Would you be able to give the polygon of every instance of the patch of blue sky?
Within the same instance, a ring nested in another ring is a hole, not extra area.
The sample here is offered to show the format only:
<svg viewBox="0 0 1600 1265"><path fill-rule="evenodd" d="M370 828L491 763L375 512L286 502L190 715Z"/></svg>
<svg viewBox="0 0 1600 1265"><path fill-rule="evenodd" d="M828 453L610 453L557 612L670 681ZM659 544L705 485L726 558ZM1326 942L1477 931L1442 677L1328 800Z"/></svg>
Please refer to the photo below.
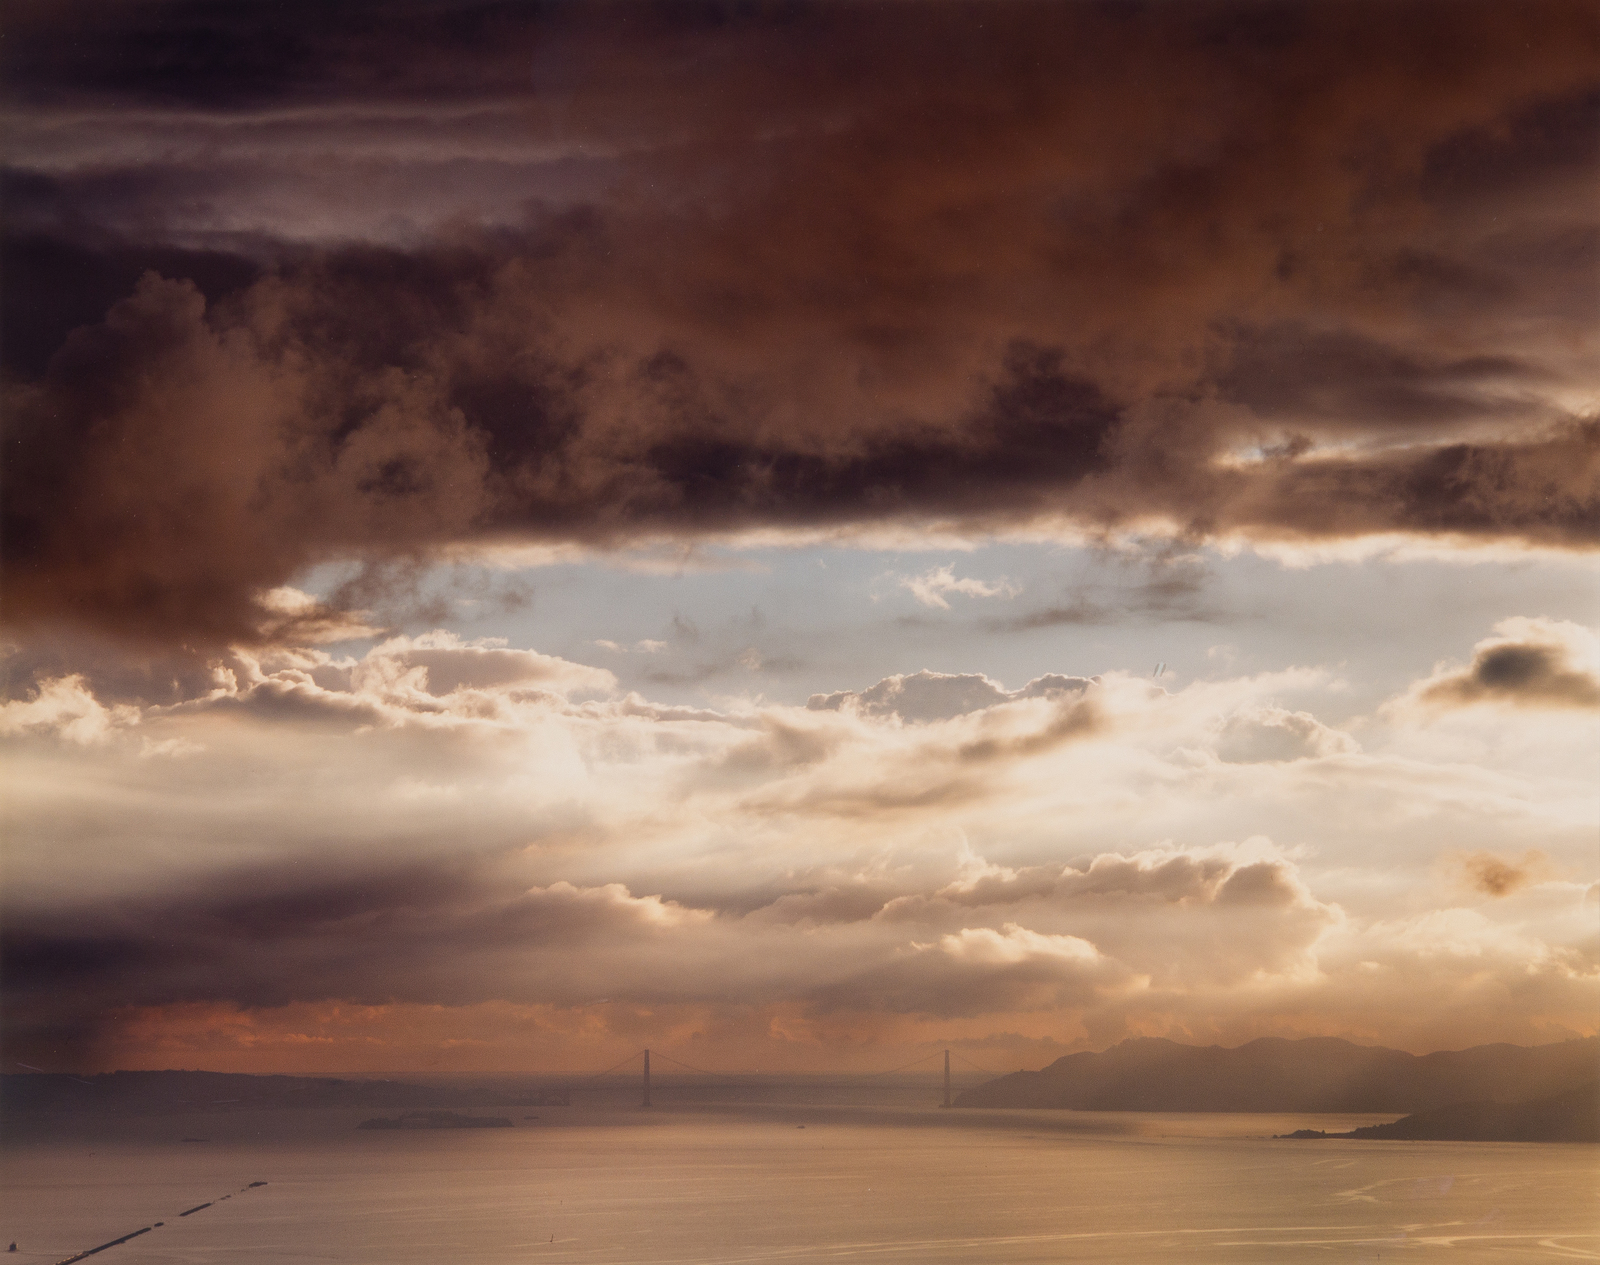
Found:
<svg viewBox="0 0 1600 1265"><path fill-rule="evenodd" d="M1187 555L999 541L970 550L894 551L837 546L704 550L680 566L618 555L516 570L461 564L438 568L425 578L405 631L444 626L468 638L490 637L613 670L622 686L664 703L701 703L738 696L801 704L810 694L861 688L895 672L981 672L1014 688L1043 673L1148 675L1164 660L1163 686L1304 667L1326 667L1350 680L1334 711L1362 712L1427 672L1441 656L1464 658L1497 621L1518 614L1594 623L1598 614L1594 567L1583 559L1448 561L1427 558L1289 567L1268 557L1203 550ZM301 581L312 592L329 593L347 571L325 566Z"/></svg>

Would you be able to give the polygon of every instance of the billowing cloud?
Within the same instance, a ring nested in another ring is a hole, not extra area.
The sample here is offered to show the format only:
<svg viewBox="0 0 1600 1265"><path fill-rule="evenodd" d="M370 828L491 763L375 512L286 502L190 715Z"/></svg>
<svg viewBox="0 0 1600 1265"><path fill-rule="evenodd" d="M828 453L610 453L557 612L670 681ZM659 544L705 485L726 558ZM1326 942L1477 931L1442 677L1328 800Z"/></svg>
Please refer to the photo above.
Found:
<svg viewBox="0 0 1600 1265"><path fill-rule="evenodd" d="M912 723L945 720L1007 702L1064 695L1083 695L1094 682L1087 678L1051 674L1035 679L1017 691L1008 691L982 674L950 674L925 671L888 677L863 690L814 695L806 705L813 710L851 710L867 716L895 716Z"/></svg>
<svg viewBox="0 0 1600 1265"><path fill-rule="evenodd" d="M931 944L914 943L891 960L872 966L815 994L813 1000L824 1010L844 1008L874 1012L911 1012L945 1017L1083 1006L1103 996L1133 990L1143 984L1121 964L1103 957L1093 944L1074 936L1037 933L1012 922L997 928L964 928Z"/></svg>
<svg viewBox="0 0 1600 1265"><path fill-rule="evenodd" d="M1218 736L1216 750L1220 760L1241 763L1302 759L1349 753L1359 750L1359 745L1348 735L1330 728L1306 712L1291 712L1275 707L1261 707L1230 717L1223 726Z"/></svg>
<svg viewBox="0 0 1600 1265"><path fill-rule="evenodd" d="M1593 285L1594 31L1583 4L1541 3L1371 7L1337 2L1268 13L1217 2L1159 8L939 6L911 34L891 10L819 6L716 23L670 5L621 28L583 10L445 23L431 7L386 9L376 44L321 8L296 9L289 40L212 5L35 12L8 34L13 152L7 331L7 617L212 645L271 636L262 598L332 558L400 565L472 549L937 524L960 536L1017 529L1302 541L1395 534L1592 549L1600 463L1583 342Z"/></svg>
<svg viewBox="0 0 1600 1265"><path fill-rule="evenodd" d="M612 673L530 651L506 648L504 639L462 640L456 633L436 632L415 637L395 637L382 642L349 668L350 689L372 686L375 675L382 691L409 690L439 697L469 690L478 691L507 686L534 686L564 695L579 691L610 693L616 684ZM342 668L330 666L322 675L335 680Z"/></svg>
<svg viewBox="0 0 1600 1265"><path fill-rule="evenodd" d="M1573 624L1556 621L1518 618L1499 623L1494 637L1478 643L1470 666L1457 670L1442 668L1415 689L1414 695L1422 704L1445 709L1484 703L1533 708L1600 709L1600 640L1590 631Z"/></svg>
<svg viewBox="0 0 1600 1265"><path fill-rule="evenodd" d="M104 706L86 686L81 675L45 680L33 690L30 697L0 704L0 736L49 735L80 745L106 742L116 728L140 723L139 708L127 705Z"/></svg>
<svg viewBox="0 0 1600 1265"><path fill-rule="evenodd" d="M486 1032L533 1015L556 1051L624 1038L639 1023L717 1029L750 1050L891 1039L944 1023L1081 1041L1138 1031L1240 1036L1302 1030L1372 1033L1402 1043L1428 992L1522 978L1529 952L1541 963L1539 987L1500 1014L1504 1032L1529 1034L1582 1013L1596 985L1579 885L1529 881L1535 862L1468 863L1503 898L1429 923L1414 904L1436 879L1426 841L1541 832L1553 854L1579 856L1593 818L1539 756L1494 774L1412 753L1365 755L1308 710L1263 701L1327 686L1317 674L1195 683L1170 693L1144 681L1047 676L1012 692L983 677L901 677L830 706L669 707L617 690L609 673L529 650L436 633L385 639L359 659L316 647L235 653L217 661L210 688L180 703L104 706L81 680L53 679L8 710L6 1009L14 1047L81 1064L196 1047L247 1060L251 1035L312 1019L333 1068L377 1027L408 1051L442 1006ZM1374 888L1348 878L1349 828L1380 858L1427 852ZM1249 761L1219 759L1214 747L1245 716L1253 729ZM1270 823L1274 833L1219 843L1228 822Z"/></svg>

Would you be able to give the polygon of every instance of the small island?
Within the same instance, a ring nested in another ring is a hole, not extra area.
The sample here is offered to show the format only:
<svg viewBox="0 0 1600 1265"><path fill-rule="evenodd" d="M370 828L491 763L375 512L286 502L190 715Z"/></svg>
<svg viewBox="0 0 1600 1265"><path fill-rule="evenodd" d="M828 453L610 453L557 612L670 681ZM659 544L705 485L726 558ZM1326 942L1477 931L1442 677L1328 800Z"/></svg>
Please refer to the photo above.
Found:
<svg viewBox="0 0 1600 1265"><path fill-rule="evenodd" d="M490 1128L513 1128L511 1119L504 1117L482 1117L468 1116L446 1111L411 1111L394 1118L381 1117L364 1120L357 1127L361 1129L385 1130L406 1129Z"/></svg>

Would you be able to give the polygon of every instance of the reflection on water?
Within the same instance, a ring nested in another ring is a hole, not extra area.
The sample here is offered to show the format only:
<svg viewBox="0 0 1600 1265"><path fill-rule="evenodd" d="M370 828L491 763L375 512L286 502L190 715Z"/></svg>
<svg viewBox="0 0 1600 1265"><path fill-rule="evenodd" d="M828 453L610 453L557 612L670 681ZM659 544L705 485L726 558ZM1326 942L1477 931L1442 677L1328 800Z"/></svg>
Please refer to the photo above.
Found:
<svg viewBox="0 0 1600 1265"><path fill-rule="evenodd" d="M18 1240L17 1260L55 1260L162 1219L166 1225L94 1258L96 1265L222 1262L582 1262L596 1265L753 1262L1376 1261L1416 1256L1453 1262L1600 1259L1594 1195L1600 1148L1566 1145L1271 1141L1269 1134L1302 1127L1345 1129L1374 1117L943 1111L912 1105L686 1102L644 1110L602 1103L517 1111L513 1130L357 1131L361 1111L294 1111L73 1122L9 1139L0 1241ZM181 1220L174 1214L210 1199L212 1206Z"/></svg>

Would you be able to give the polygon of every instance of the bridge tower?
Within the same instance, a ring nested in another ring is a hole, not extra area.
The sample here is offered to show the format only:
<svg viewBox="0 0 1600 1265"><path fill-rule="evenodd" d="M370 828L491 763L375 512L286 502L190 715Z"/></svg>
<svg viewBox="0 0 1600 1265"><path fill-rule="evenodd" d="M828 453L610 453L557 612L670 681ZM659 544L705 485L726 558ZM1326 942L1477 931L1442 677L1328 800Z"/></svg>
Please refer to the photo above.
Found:
<svg viewBox="0 0 1600 1265"><path fill-rule="evenodd" d="M952 1108L951 1089L951 1075L950 1052L947 1048L944 1052L944 1091L942 1108Z"/></svg>
<svg viewBox="0 0 1600 1265"><path fill-rule="evenodd" d="M650 1052L647 1047L643 1053L643 1096L642 1107L647 1108L651 1107L650 1057Z"/></svg>

